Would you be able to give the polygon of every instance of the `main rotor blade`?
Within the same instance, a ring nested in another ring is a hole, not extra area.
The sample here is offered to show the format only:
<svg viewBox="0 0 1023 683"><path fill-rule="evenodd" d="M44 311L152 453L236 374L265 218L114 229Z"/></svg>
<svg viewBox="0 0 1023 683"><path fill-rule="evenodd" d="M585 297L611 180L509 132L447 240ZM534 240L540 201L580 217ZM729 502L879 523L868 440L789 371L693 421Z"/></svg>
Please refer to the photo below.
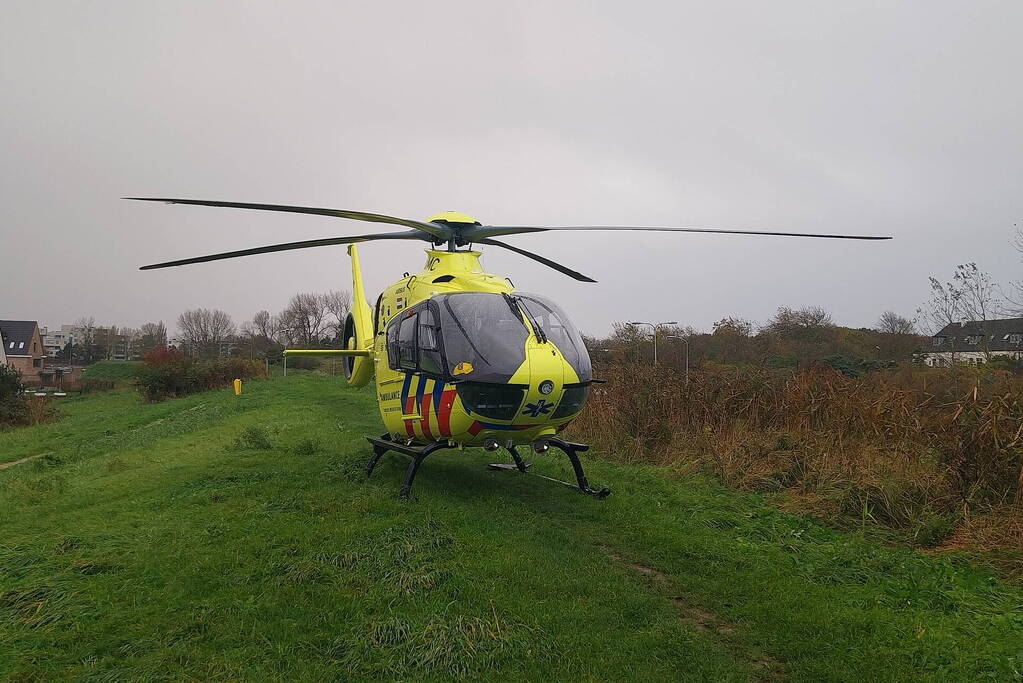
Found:
<svg viewBox="0 0 1023 683"><path fill-rule="evenodd" d="M247 209L320 215L372 222L392 224L420 230L445 241L450 238L451 232L449 228L432 223L371 213L325 208L250 203L168 198L126 197L122 199L178 204Z"/></svg>
<svg viewBox="0 0 1023 683"><path fill-rule="evenodd" d="M586 282L595 282L597 281L565 266L539 255L499 241L487 238L475 240L476 243L498 246L507 249L548 266L579 281Z"/></svg>
<svg viewBox="0 0 1023 683"><path fill-rule="evenodd" d="M378 240L405 240L412 239L430 241L419 232L407 232L374 234L348 237L326 238L278 244L184 259L143 266L139 270L148 270L171 267L274 252L316 247L355 243Z"/></svg>
<svg viewBox="0 0 1023 683"><path fill-rule="evenodd" d="M597 226L558 226L544 227L522 226L481 226L463 232L463 236L471 241L480 242L479 238L513 234L563 230L634 231L657 231L722 234L780 236L837 239L868 240L890 240L891 236L877 236L807 233L797 233L773 231L672 227Z"/></svg>

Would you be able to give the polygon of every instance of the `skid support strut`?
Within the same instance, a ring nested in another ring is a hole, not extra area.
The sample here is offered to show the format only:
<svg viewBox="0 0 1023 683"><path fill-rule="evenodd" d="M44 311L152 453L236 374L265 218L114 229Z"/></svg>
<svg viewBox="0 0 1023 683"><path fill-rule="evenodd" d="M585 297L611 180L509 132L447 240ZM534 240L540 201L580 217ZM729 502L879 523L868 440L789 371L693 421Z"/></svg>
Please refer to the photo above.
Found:
<svg viewBox="0 0 1023 683"><path fill-rule="evenodd" d="M527 469L533 464L524 462L519 454L515 445L507 446L507 448L514 461L514 465L499 463L493 463L489 464L489 468L497 470L516 470L522 473L527 473Z"/></svg>
<svg viewBox="0 0 1023 683"><path fill-rule="evenodd" d="M610 494L610 489L605 486L595 489L590 486L586 478L580 461L576 453L589 450L589 445L565 441L559 438L550 438L547 442L565 452L570 461L576 476L578 489L582 492L599 498L603 498Z"/></svg>
<svg viewBox="0 0 1023 683"><path fill-rule="evenodd" d="M366 470L367 476L371 475L374 468L382 455L388 451L394 451L411 457L404 481L399 493L399 499L404 500L408 499L415 477L421 464L434 451L453 447L447 442L435 442L419 448L391 441L389 433L378 437L366 437L373 447L373 454L367 463Z"/></svg>
<svg viewBox="0 0 1023 683"><path fill-rule="evenodd" d="M533 473L538 477L561 484L599 498L603 498L610 494L610 489L605 486L596 489L590 486L587 480L577 453L588 450L588 445L570 442L557 438L549 438L548 443L563 451L568 457L573 468L577 480L575 484L544 475ZM527 468L532 464L523 462L514 445L507 447L515 463L514 465L493 463L488 466L496 470L516 470L522 473L527 473Z"/></svg>

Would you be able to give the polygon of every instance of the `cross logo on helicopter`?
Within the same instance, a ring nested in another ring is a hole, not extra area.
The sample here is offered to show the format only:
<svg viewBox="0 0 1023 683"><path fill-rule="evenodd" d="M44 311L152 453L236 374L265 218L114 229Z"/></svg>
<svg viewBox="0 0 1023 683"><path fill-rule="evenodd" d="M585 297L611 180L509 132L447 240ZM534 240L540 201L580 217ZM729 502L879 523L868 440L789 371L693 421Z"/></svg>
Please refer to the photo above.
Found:
<svg viewBox="0 0 1023 683"><path fill-rule="evenodd" d="M541 399L535 403L528 403L522 413L531 417L537 417L542 414L548 414L555 404L549 404L545 399Z"/></svg>

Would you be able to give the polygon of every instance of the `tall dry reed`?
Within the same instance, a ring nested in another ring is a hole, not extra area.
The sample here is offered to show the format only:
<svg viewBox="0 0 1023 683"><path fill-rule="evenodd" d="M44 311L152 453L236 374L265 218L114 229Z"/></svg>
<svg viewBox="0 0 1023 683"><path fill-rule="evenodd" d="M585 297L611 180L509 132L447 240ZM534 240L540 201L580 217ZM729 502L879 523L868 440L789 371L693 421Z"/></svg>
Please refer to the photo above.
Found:
<svg viewBox="0 0 1023 683"><path fill-rule="evenodd" d="M595 386L586 409L571 429L573 434L594 441L614 458L711 471L728 484L748 489L797 492L826 514L848 518L855 515L893 528L910 529L930 545L947 537L970 510L1018 514L1023 488L1023 380L1003 371L969 368L937 370L910 368L849 378L826 366L786 372L759 368L705 364L686 379L678 370L632 364L602 366L597 373L609 383Z"/></svg>

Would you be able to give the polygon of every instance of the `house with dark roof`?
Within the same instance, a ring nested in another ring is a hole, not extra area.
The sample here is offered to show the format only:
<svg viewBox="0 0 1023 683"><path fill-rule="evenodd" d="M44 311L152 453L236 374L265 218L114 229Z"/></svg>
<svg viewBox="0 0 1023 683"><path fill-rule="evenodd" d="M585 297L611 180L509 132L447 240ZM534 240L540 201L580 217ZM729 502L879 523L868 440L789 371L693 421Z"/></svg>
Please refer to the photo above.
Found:
<svg viewBox="0 0 1023 683"><path fill-rule="evenodd" d="M984 321L971 321L960 323L951 323L932 336L930 347L923 355L925 364L932 366L948 366L960 363L977 365L996 357L1008 357L1018 360L1023 360L1023 318L1013 318Z"/></svg>
<svg viewBox="0 0 1023 683"><path fill-rule="evenodd" d="M9 366L20 372L24 383L30 385L38 385L40 381L40 373L45 367L43 343L37 321L24 321L0 320L0 337L3 341L3 348L4 362Z"/></svg>

